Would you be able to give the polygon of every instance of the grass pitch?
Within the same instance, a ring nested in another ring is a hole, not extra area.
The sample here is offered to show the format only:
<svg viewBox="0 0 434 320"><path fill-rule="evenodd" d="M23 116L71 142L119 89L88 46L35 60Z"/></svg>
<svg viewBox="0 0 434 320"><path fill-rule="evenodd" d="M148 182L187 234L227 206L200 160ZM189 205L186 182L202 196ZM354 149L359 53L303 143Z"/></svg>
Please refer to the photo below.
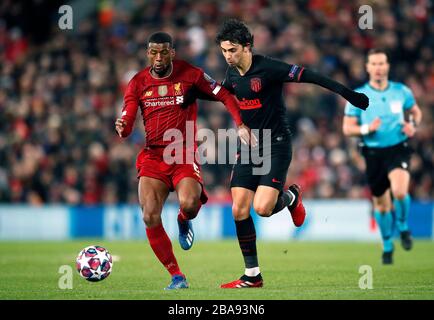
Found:
<svg viewBox="0 0 434 320"><path fill-rule="evenodd" d="M190 251L183 251L175 239L173 244L178 261L190 284L190 289L164 292L163 288L171 281L169 275L157 260L147 242L114 242L98 240L57 242L0 242L0 299L144 299L163 300L204 299L208 300L233 299L241 300L290 299L434 299L434 241L416 241L412 251L406 252L395 242L394 266L383 266L381 262L381 244L374 243L258 242L258 248L260 265L264 280L264 288L257 289L229 290L219 289L220 284L237 279L244 271L243 262L237 241L234 239L220 242L197 242ZM114 262L112 274L102 282L90 283L81 278L75 269L75 257L83 247L95 244L102 245L121 260ZM59 289L59 280L64 274L59 274L59 268L63 265L70 265L73 271L73 289ZM372 268L373 289L359 289L359 280L365 273L359 273L359 268L365 264Z"/></svg>

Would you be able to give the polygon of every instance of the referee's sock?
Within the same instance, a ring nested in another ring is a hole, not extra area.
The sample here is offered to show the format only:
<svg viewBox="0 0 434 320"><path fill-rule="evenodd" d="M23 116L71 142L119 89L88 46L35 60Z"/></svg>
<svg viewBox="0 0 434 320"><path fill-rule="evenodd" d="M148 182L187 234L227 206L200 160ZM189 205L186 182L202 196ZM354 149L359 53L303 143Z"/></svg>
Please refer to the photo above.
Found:
<svg viewBox="0 0 434 320"><path fill-rule="evenodd" d="M409 194L407 194L404 198L400 199L396 199L394 200L394 204L397 221L397 225L399 232L408 231L408 219L411 200L411 198Z"/></svg>
<svg viewBox="0 0 434 320"><path fill-rule="evenodd" d="M393 226L393 219L392 215L390 211L382 213L378 212L380 211L375 211L375 217L380 229L383 242L383 251L386 252L392 252L393 250L392 232Z"/></svg>
<svg viewBox="0 0 434 320"><path fill-rule="evenodd" d="M260 273L259 268L257 255L256 242L256 233L255 228L252 217L250 215L248 218L240 221L235 221L238 241L242 252L245 264L246 272L248 276L254 276Z"/></svg>

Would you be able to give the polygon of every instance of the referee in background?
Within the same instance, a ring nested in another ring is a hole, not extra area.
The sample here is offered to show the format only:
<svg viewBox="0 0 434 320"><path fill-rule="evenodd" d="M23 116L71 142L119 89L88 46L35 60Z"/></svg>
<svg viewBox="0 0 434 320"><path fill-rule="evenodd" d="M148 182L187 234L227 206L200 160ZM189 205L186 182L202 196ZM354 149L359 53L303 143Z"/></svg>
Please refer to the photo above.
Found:
<svg viewBox="0 0 434 320"><path fill-rule="evenodd" d="M349 103L346 105L343 123L343 133L347 136L361 136L362 142L362 153L365 159L367 179L373 198L374 214L380 229L383 242L383 251L382 260L383 264L392 264L394 247L392 239L393 227L392 207L394 207L397 226L400 233L402 247L406 250L412 249L412 239L408 224L409 211L411 199L408 193L410 179L409 166L411 151L408 145L408 139L414 136L417 127L422 119L422 113L416 102L410 89L402 83L394 82L388 80L390 66L387 51L380 49L373 49L368 52L366 65L366 69L369 76L369 82L355 90L368 95L371 107L363 112Z"/></svg>

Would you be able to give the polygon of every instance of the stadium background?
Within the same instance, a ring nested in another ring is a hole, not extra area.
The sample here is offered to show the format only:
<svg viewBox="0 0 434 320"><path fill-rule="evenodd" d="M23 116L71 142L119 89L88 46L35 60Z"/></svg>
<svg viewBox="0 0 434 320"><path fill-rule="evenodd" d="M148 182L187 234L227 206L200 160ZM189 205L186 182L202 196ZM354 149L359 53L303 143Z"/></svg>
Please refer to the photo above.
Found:
<svg viewBox="0 0 434 320"><path fill-rule="evenodd" d="M315 69L353 88L367 80L364 65L366 51L378 45L391 51L391 79L404 82L411 88L424 116L423 122L411 144L416 151L411 160L412 179L410 192L414 200L409 223L416 237L434 240L434 186L434 108L434 27L432 2L427 0L363 1L315 0L287 1L257 0L227 1L149 0L95 1L19 1L5 0L0 5L0 239L4 240L1 252L6 253L13 240L66 240L78 238L95 238L109 240L144 239L145 234L137 201L135 158L143 144L143 128L139 116L133 134L126 140L119 139L114 130L114 121L120 114L124 89L129 79L146 64L145 44L147 36L158 29L173 34L178 57L201 67L218 81L223 80L226 64L214 40L219 25L226 17L239 17L248 24L254 35L256 52ZM306 84L288 84L285 88L285 100L292 130L294 156L286 182L298 182L303 188L309 215L305 226L296 230L287 215L276 215L269 219L258 219L254 214L259 240L314 240L375 241L374 260L380 252L380 235L370 215L369 193L364 176L364 163L358 154L355 139L344 138L341 128L345 100L317 86ZM199 240L218 240L235 236L230 207L230 165L204 165L202 174L211 199L194 223ZM223 104L199 101L198 127L216 129L233 127ZM164 212L164 222L170 236L176 241L176 195L172 193ZM359 7L366 4L373 6L374 30L358 29ZM73 7L73 30L60 30L58 9L64 3ZM218 157L219 151L215 145L212 154ZM238 254L234 241L234 255Z"/></svg>

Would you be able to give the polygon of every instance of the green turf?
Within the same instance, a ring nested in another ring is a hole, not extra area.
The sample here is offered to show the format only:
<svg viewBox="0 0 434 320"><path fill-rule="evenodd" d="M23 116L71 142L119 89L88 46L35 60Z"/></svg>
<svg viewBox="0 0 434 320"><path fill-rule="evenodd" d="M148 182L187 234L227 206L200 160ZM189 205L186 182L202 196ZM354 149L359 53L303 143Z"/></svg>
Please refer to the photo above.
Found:
<svg viewBox="0 0 434 320"><path fill-rule="evenodd" d="M155 258L147 242L113 242L97 240L88 241L52 242L0 242L0 299L210 299L239 299L244 300L267 299L434 299L434 241L416 241L414 249L410 252L406 252L396 243L394 266L382 266L380 262L381 248L379 243L279 242L258 242L258 249L261 268L265 283L264 289L224 290L219 288L219 284L234 280L240 276L244 269L239 247L235 240L216 242L197 242L190 251L186 252L179 248L179 244L174 242L175 251L180 265L190 284L190 289L171 292L162 290L168 283L170 279L167 273ZM112 254L120 257L120 261L114 263L113 271L109 278L99 283L92 283L84 281L73 268L73 290L59 290L58 283L61 276L58 272L60 265L69 265L74 268L75 255L84 247L92 244L98 244L108 248ZM361 265L371 265L373 273L373 289L361 290L359 286L359 280L362 275L358 272Z"/></svg>

